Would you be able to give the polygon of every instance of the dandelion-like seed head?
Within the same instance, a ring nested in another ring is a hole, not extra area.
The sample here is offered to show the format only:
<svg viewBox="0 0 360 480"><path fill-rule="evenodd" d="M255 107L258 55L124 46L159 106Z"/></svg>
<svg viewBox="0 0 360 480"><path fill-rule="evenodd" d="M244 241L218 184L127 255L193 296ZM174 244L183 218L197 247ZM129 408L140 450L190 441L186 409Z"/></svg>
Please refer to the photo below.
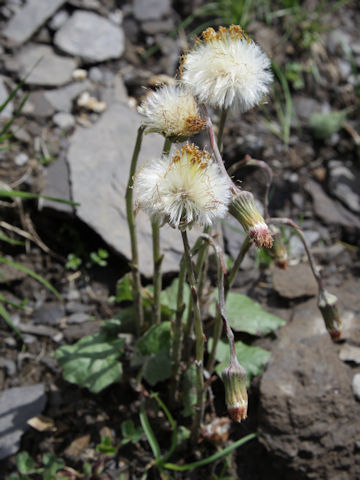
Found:
<svg viewBox="0 0 360 480"><path fill-rule="evenodd" d="M213 28L209 28L202 33L202 40L198 41L193 50L183 57L183 61L181 67L182 81L202 103L225 109L232 107L244 112L258 104L268 92L273 77L270 69L270 60L260 47L247 36L240 26L233 25L228 28L222 27L216 32Z"/></svg>
<svg viewBox="0 0 360 480"><path fill-rule="evenodd" d="M155 132L160 133L174 142L181 142L200 132L205 126L206 122L200 115L196 101L192 94L183 87L175 85L163 86L157 90L150 93L145 100L139 107L137 111L146 117L143 122L145 126L145 132Z"/></svg>
<svg viewBox="0 0 360 480"><path fill-rule="evenodd" d="M213 161L208 153L193 145L188 144L170 158L165 157L151 162L144 166L137 174L135 182L137 205L152 215L159 215L167 220L173 227L184 228L195 223L203 225L211 225L216 218L223 218L227 212L227 206L230 200L231 194L227 181L217 165Z"/></svg>

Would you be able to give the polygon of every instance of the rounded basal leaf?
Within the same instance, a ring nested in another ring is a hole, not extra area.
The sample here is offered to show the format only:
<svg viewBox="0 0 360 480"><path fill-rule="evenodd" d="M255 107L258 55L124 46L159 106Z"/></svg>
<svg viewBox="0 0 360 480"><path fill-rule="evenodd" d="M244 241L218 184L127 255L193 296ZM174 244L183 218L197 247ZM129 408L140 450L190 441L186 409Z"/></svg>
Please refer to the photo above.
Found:
<svg viewBox="0 0 360 480"><path fill-rule="evenodd" d="M244 342L239 341L235 343L236 355L239 362L246 370L248 383L253 376L260 374L263 370L270 357L270 352L258 347L246 345ZM219 375L230 362L229 346L227 342L220 340L217 347L216 358L220 363L216 367L216 371ZM208 343L208 350L211 351L212 343L212 338Z"/></svg>
<svg viewBox="0 0 360 480"><path fill-rule="evenodd" d="M286 324L284 320L264 310L259 303L255 302L245 295L233 292L230 292L227 297L226 304L226 311L228 320L233 330L260 336L265 335ZM215 303L210 307L210 312L215 316Z"/></svg>
<svg viewBox="0 0 360 480"><path fill-rule="evenodd" d="M97 393L122 378L122 366L118 359L123 352L123 348L125 343L125 339L109 338L105 333L97 333L97 334L86 336L73 345L69 345L61 347L56 351L56 357L60 364L63 370L63 375L66 380L79 386L88 388L92 392Z"/></svg>

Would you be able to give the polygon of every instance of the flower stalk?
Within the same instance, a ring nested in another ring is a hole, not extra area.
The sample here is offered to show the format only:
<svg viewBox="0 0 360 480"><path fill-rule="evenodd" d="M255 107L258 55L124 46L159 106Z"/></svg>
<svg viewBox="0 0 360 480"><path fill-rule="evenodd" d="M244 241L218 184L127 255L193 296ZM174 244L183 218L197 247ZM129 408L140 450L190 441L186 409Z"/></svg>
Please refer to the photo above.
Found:
<svg viewBox="0 0 360 480"><path fill-rule="evenodd" d="M219 297L217 307L217 309L220 313L226 335L228 339L230 354L230 365L223 371L222 376L224 382L226 403L229 414L234 421L239 422L247 417L247 407L248 401L246 387L246 370L239 364L236 354L234 335L227 318L225 307L225 296L224 275L226 272L221 249L213 240L210 236L207 236L208 242L214 249L218 265L218 293Z"/></svg>
<svg viewBox="0 0 360 480"><path fill-rule="evenodd" d="M324 320L325 326L333 341L336 341L340 339L342 335L342 321L337 306L338 301L337 297L326 290L324 283L318 270L316 264L305 237L300 227L290 219L286 218L270 218L268 223L289 225L300 239L304 247L314 277L318 285L318 307Z"/></svg>
<svg viewBox="0 0 360 480"><path fill-rule="evenodd" d="M177 302L177 306L175 320L172 325L172 340L171 359L172 363L171 368L171 386L170 390L171 402L174 403L177 401L180 373L181 351L182 342L183 338L182 325L183 314L185 309L184 296L184 285L186 277L186 265L185 258L183 257L180 264L180 268L178 280Z"/></svg>
<svg viewBox="0 0 360 480"><path fill-rule="evenodd" d="M161 218L157 215L153 215L151 218L152 235L153 253L153 276L154 288L153 311L153 324L161 324L161 302L162 278L161 265L163 260L163 256L161 252L160 245L160 232ZM162 154L164 155L168 155L170 151L171 145L171 141L166 137L164 144Z"/></svg>
<svg viewBox="0 0 360 480"><path fill-rule="evenodd" d="M187 272L189 284L192 295L192 304L194 317L196 341L195 366L196 366L196 406L194 411L192 427L192 439L193 443L196 443L199 434L204 408L204 392L203 369L204 345L204 336L200 310L199 301L197 293L196 282L191 256L191 253L186 230L181 231L184 248L184 256Z"/></svg>
<svg viewBox="0 0 360 480"><path fill-rule="evenodd" d="M132 256L130 264L132 275L132 283L135 310L136 312L136 329L138 336L140 334L144 319L141 292L142 287L140 274L138 266L139 262L136 227L133 202L133 195L134 179L138 158L140 151L145 128L142 124L138 129L138 130L130 167L129 177L125 196L127 217L130 237L131 251Z"/></svg>

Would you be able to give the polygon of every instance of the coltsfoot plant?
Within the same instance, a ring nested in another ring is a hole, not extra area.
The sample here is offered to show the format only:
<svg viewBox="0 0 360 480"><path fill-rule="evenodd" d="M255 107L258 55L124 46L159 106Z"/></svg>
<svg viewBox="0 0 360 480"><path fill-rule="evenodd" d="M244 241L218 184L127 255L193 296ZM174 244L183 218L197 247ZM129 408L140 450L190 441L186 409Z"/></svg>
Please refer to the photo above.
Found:
<svg viewBox="0 0 360 480"><path fill-rule="evenodd" d="M264 162L246 156L244 162L263 169L267 176L263 216L258 208L252 193L239 189L226 169L221 155L224 127L228 112L233 110L240 114L258 105L268 93L273 78L270 59L245 33L240 26L233 25L228 28L206 29L191 50L182 57L179 78L170 86L162 86L148 94L138 110L145 117L139 128L132 158L126 197L126 204L132 254L130 263L131 273L122 278L118 285L117 301L128 303L118 317L105 323L100 333L83 339L73 346L59 349L58 358L64 369L65 378L97 391L124 376L118 362L126 345L118 345L117 332L132 329L136 339L131 366L139 369L137 381L144 379L151 387L164 380L170 380L169 401L171 405L183 404L182 418L186 425L187 416L191 416L191 441L196 444L206 417L212 406L211 380L216 372L224 381L224 402L232 419L238 422L246 419L248 403L246 387L251 376L260 372L268 359L270 353L235 340L234 331L252 335L267 334L284 324L281 319L266 312L248 297L232 292L231 287L244 257L252 245L259 249L266 249L280 268L287 267L287 254L279 226L293 228L303 242L314 274L319 286L319 306L332 339L341 337L341 322L334 297L326 291L301 231L290 219L269 217L268 196L272 178L271 168ZM179 232L184 247L178 275L171 285L163 289L161 266L163 258L159 231L166 224ZM136 213L140 208L149 215L152 231L153 286L142 287L140 276L136 226ZM214 226L228 215L232 215L246 233L245 241L230 267L226 268L221 236ZM137 163L144 136L149 133L162 135L164 139L163 151L143 165ZM217 263L217 289L209 311L203 311L205 288L210 249ZM205 129L208 133L211 149L207 152L193 143L193 136ZM204 231L191 246L187 233L194 225L201 225ZM108 346L107 353L92 360L90 353L99 350L96 346L98 342ZM218 111L217 138L208 106ZM211 315L213 328L204 331L204 320ZM156 458L162 457L152 438L151 443ZM166 409L166 417L173 418ZM168 468L161 459L161 467Z"/></svg>

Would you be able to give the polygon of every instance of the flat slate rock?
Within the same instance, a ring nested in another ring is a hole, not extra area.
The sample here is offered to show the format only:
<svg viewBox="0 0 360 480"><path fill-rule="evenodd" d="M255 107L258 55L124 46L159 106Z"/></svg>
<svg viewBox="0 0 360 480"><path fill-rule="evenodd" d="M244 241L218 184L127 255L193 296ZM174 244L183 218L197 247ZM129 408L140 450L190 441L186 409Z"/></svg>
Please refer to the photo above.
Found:
<svg viewBox="0 0 360 480"><path fill-rule="evenodd" d="M77 209L77 215L119 253L130 259L130 244L125 205L125 196L130 164L138 128L141 122L140 116L133 110L119 102L111 106L94 126L87 128L78 127L71 138L68 157L72 190L72 199L81 204ZM150 223L147 215L140 211L137 216L138 243L140 259L140 269L142 273L148 276L152 275L152 240ZM161 242L165 255L163 263L163 271L178 271L182 250L182 245L180 233L166 225L161 230ZM159 135L151 134L144 137L138 165L149 159L159 157L163 144L163 138Z"/></svg>
<svg viewBox="0 0 360 480"><path fill-rule="evenodd" d="M140 21L159 20L165 15L170 14L171 4L170 0L134 0L134 4L133 9L135 18Z"/></svg>
<svg viewBox="0 0 360 480"><path fill-rule="evenodd" d="M13 16L5 27L3 33L10 43L14 45L20 45L30 38L65 2L65 0L27 0L24 6Z"/></svg>
<svg viewBox="0 0 360 480"><path fill-rule="evenodd" d="M46 401L46 397L43 384L36 384L36 385L12 388L4 391L0 393L0 460L1 460L17 452L21 437L28 428L27 421L31 418L40 414L44 409Z"/></svg>
<svg viewBox="0 0 360 480"><path fill-rule="evenodd" d="M72 74L77 66L77 61L71 58L62 56L55 54L52 48L45 45L29 44L16 55L15 60L18 65L18 73L21 78L26 76L25 83L31 85L39 85L52 87L61 86L68 82L72 79Z"/></svg>
<svg viewBox="0 0 360 480"><path fill-rule="evenodd" d="M358 213L360 209L360 195L359 190L360 174L354 170L354 172L348 168L341 161L331 161L329 164L329 191L335 196L351 210L356 213Z"/></svg>
<svg viewBox="0 0 360 480"><path fill-rule="evenodd" d="M75 82L60 88L48 90L44 91L44 95L47 100L52 106L56 111L70 113L72 109L73 100L77 97L83 92L87 90L92 88L92 83L87 80L80 82Z"/></svg>
<svg viewBox="0 0 360 480"><path fill-rule="evenodd" d="M317 294L318 290L317 282L315 280L308 264L300 264L286 268L286 270L282 270L274 267L272 281L273 279L273 287L280 296L291 299L307 296L313 296Z"/></svg>
<svg viewBox="0 0 360 480"><path fill-rule="evenodd" d="M54 39L55 45L61 50L71 55L78 56L87 62L101 62L110 59L118 58L122 55L125 45L124 33L121 27L93 12L81 11L76 11L69 20L56 33Z"/></svg>
<svg viewBox="0 0 360 480"><path fill-rule="evenodd" d="M340 202L333 200L326 194L318 183L312 180L309 180L305 185L305 190L311 195L313 202L316 215L322 219L326 225L333 224L342 226L351 230L356 230L360 229L360 222L359 218L344 207Z"/></svg>

